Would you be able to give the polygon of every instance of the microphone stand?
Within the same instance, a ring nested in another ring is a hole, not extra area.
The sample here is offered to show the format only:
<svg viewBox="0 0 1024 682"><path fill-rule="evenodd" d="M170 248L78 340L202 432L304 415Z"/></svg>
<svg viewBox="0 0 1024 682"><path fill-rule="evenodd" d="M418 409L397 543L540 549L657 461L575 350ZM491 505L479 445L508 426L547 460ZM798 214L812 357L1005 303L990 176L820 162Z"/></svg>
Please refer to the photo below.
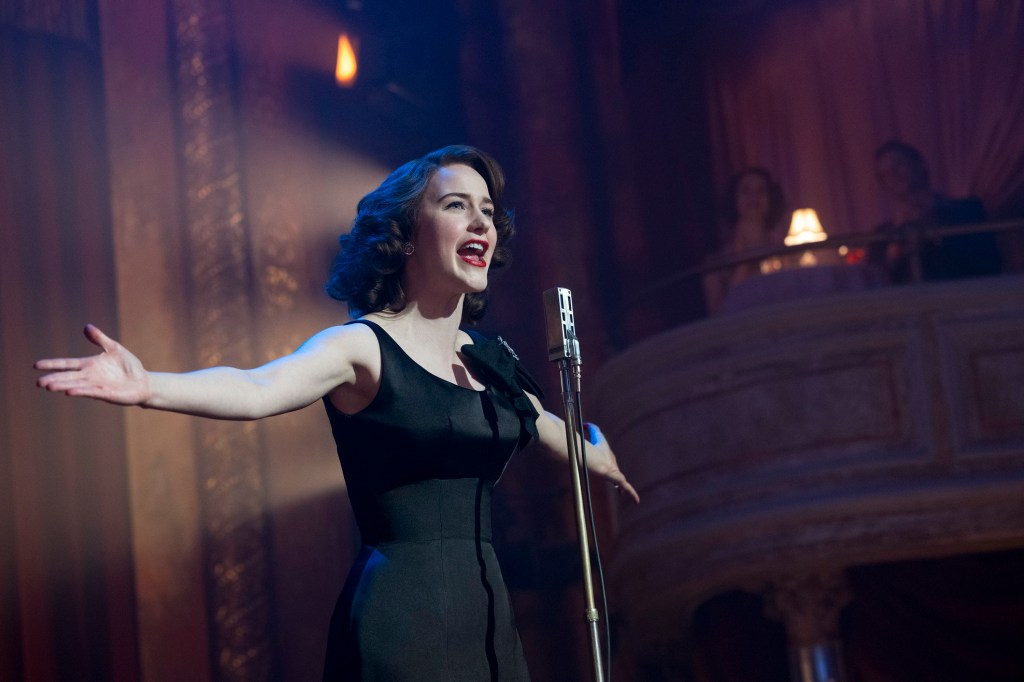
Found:
<svg viewBox="0 0 1024 682"><path fill-rule="evenodd" d="M581 482L581 463L580 450L581 424L577 424L577 403L580 390L580 363L578 358L567 357L557 360L560 372L565 418L566 439L570 463L571 478L577 522L577 527L582 563L583 580L585 601L585 620L589 627L590 642L596 682L605 682L598 624L599 613L595 603L589 541Z"/></svg>
<svg viewBox="0 0 1024 682"><path fill-rule="evenodd" d="M599 614L595 604L589 537L582 485L581 470L583 464L582 423L582 411L579 406L581 353L578 340L576 336L571 291L560 286L545 291L543 296L547 326L548 360L556 361L560 370L565 419L566 440L577 522L577 528L582 564L585 605L585 620L588 626L594 670L596 682L605 682L598 626Z"/></svg>

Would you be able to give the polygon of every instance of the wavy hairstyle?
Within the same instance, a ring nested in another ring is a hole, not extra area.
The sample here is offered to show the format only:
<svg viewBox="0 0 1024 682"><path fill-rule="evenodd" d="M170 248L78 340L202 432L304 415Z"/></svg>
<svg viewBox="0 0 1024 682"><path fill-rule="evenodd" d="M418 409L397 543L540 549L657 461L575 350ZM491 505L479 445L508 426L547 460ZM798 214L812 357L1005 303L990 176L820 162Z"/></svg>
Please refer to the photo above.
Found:
<svg viewBox="0 0 1024 682"><path fill-rule="evenodd" d="M460 164L470 166L483 177L494 205L493 223L496 229L497 241L491 260L491 272L507 265L509 256L506 243L514 235L513 214L503 206L504 175L498 163L483 151L470 146L454 145L442 148L401 166L391 173L380 186L360 200L352 229L339 237L340 248L332 266L325 290L333 298L346 302L353 317L384 310L396 312L405 308L406 298L401 281L407 257L402 249L412 238L421 199L432 176L441 167ZM486 290L465 295L462 316L462 324L474 324L484 316L489 294Z"/></svg>

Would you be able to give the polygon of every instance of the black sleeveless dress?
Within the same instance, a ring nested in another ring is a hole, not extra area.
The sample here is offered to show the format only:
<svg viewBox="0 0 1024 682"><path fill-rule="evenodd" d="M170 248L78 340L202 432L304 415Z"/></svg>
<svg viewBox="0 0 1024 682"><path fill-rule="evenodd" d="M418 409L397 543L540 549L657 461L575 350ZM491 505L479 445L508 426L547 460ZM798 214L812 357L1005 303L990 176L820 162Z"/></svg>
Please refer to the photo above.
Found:
<svg viewBox="0 0 1024 682"><path fill-rule="evenodd" d="M463 388L435 376L414 362L386 332L371 321L359 320L375 332L381 351L381 381L377 395L369 406L353 416L344 415L324 398L363 546L337 603L331 621L324 679L369 682L529 680L507 593L491 543L490 515L492 490L513 452L536 434L536 413L522 389L540 393L507 347L473 333L474 343L461 349L487 387L482 391Z"/></svg>

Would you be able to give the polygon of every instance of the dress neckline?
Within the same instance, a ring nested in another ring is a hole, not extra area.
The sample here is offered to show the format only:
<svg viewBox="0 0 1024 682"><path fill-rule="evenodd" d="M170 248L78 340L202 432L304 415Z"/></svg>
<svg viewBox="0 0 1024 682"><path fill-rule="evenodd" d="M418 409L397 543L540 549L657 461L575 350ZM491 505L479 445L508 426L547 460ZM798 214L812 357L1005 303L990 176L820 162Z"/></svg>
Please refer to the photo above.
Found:
<svg viewBox="0 0 1024 682"><path fill-rule="evenodd" d="M388 340L407 361L418 369L423 374L443 384L462 391L467 391L478 394L486 393L488 388L485 384L483 389L479 390L471 387L462 386L439 376L428 370L413 359L389 332L376 322L363 318L359 318L350 322L352 322L364 324L379 332ZM469 335L471 339L472 343L464 345L476 345L472 335ZM381 373L384 371L382 362Z"/></svg>

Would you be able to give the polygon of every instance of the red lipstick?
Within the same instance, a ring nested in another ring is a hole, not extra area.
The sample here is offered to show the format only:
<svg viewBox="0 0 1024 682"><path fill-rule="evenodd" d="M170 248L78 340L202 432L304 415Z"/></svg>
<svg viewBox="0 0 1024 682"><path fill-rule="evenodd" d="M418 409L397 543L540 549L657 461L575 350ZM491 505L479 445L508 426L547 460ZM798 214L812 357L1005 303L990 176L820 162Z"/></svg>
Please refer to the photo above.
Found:
<svg viewBox="0 0 1024 682"><path fill-rule="evenodd" d="M486 240L472 239L464 243L458 248L457 252L460 258L465 262L476 267L486 267L487 264L484 257L490 246Z"/></svg>

